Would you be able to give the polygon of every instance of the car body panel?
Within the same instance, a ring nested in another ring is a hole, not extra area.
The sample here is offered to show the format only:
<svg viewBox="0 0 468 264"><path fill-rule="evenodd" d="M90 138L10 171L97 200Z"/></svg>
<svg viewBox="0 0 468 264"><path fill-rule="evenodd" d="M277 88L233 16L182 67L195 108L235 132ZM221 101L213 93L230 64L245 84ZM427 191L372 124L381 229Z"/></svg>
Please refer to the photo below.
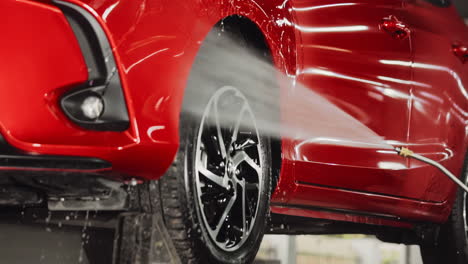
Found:
<svg viewBox="0 0 468 264"><path fill-rule="evenodd" d="M460 171L466 145L466 100L460 96L463 92L460 86L445 87L448 97L439 90L430 94L444 98L439 112L452 113L451 123L437 123L416 107L415 103L433 104L425 101L427 96L416 84L436 85L426 83L432 72L415 72L413 67L382 63L386 61L405 61L432 59L427 54L419 56L419 48L410 41L418 40L417 31L407 39L397 40L379 28L381 19L391 14L400 17L411 27L414 23L406 2L396 0L356 1L352 3L326 0L310 1L301 0L241 1L206 0L198 1L140 0L66 0L91 12L102 26L113 48L129 112L130 130L123 132L100 132L83 129L71 123L58 109L58 96L87 78L84 60L80 57L78 45L60 12L51 1L6 0L0 6L14 5L8 32L12 37L31 29L38 19L56 26L46 30L43 23L39 27L46 33L21 36L15 41L0 43L0 51L9 61L8 65L0 63L3 85L15 88L8 97L0 96L5 104L0 119L0 132L8 143L28 153L95 157L111 162L115 177L135 177L151 180L160 178L173 161L179 145L179 116L185 88L192 64L203 39L217 22L230 15L240 15L254 22L263 33L273 56L275 66L289 78L308 86L389 142L398 145L427 144L415 150L420 154L428 153L441 161L439 153L454 152L453 157L443 163L455 172ZM319 208L331 208L413 221L444 222L449 214L455 189L453 184L443 179L441 174L427 167L404 159L387 149L318 144L292 138L284 138L282 142L283 153L280 179L272 198L273 210L280 213L384 225L394 225L371 217L343 217L312 213ZM15 59L19 53L12 43L28 51L21 60L34 62L23 69L24 76L40 76L35 79L18 76ZM450 57L441 63L462 74L467 69ZM281 109L288 109L288 90L281 89ZM466 28L458 27L449 33L457 36L466 33ZM288 111L282 111L282 121L295 120ZM442 58L452 50L443 46L437 58ZM28 107L18 105L25 93ZM30 8L29 12L18 18L12 17ZM55 51L64 56L47 57ZM430 134L423 134L430 129L441 129ZM53 76L58 69L63 72L61 76ZM286 209L301 206L301 210ZM55 38L60 39L47 46ZM9 69L16 71L7 75Z"/></svg>
<svg viewBox="0 0 468 264"><path fill-rule="evenodd" d="M424 78L413 80L414 71L412 67L404 67L390 61L411 62L417 51L411 41L419 33L416 28L406 41L394 39L379 28L380 19L392 15L402 20L412 29L411 20L406 21L410 12L406 2L398 1L357 2L335 1L292 1L293 10L297 10L294 23L301 42L298 42L299 77L310 89L317 90L356 119L367 125L391 144L414 147L414 126L420 130L417 138L424 138L423 132L433 128L413 115L417 98L413 93L429 86ZM368 212L388 214L397 217L427 221L443 222L447 218L456 188L444 175L435 169L398 157L392 150L326 145L297 141L289 143L289 150L282 154L290 158L294 174L293 178L281 179L279 187L272 200L280 205L303 206L301 212L309 211L311 217L320 208L346 209L355 212ZM458 123L451 142L459 151L466 148L465 123ZM460 151L457 158L443 164L459 173L463 164L464 152ZM311 72L320 76L301 75L301 68L319 69ZM442 56L452 58L451 50L440 48ZM416 149L418 153L425 154L421 149L435 147L429 144ZM450 130L454 127L439 128L434 133ZM326 18L332 16L340 17L334 21ZM370 5L371 12L365 12L366 5ZM459 61L452 67L462 67ZM442 149L444 154L454 149ZM452 107L450 102L445 104L448 108ZM360 6L360 11L351 11ZM424 51L427 56L431 56L430 52ZM465 99L459 97L463 105ZM441 149L431 149L441 153ZM457 88L458 93L464 90ZM431 43L428 39L423 43Z"/></svg>
<svg viewBox="0 0 468 264"><path fill-rule="evenodd" d="M378 61L384 59L411 60L410 38L396 39L379 27L382 20L390 15L399 16L403 13L403 2L398 0L358 1L306 1L296 0L291 3L295 15L296 33L301 40L298 57L302 60L298 68L298 80L310 89L314 90L339 107L352 117L368 127L385 140L395 142L406 146L409 114L409 94L411 87L411 69L382 64ZM363 149L362 147L338 146L322 146L328 143L308 143L309 139L294 141L294 157L290 158L295 161L297 181L357 190L365 192L373 192L415 198L420 198L422 194L417 192L409 192L408 188L419 180L415 177L408 177L407 161L378 148ZM325 165L330 163L336 165L324 173ZM344 177L346 171L352 171L349 177ZM310 119L311 131L315 122ZM327 18L334 16L340 18L332 20Z"/></svg>
<svg viewBox="0 0 468 264"><path fill-rule="evenodd" d="M468 43L468 32L463 20L459 19L457 12L453 6L447 7L439 7L424 1L411 1L406 2L406 11L405 20L411 27L414 32L412 36L413 48L413 59L410 67L413 72L412 105L411 118L408 143L411 149L417 153L438 161L449 168L456 176L461 173L466 150L466 119L468 107L467 103L468 95L465 87L468 80L468 67L452 52L452 45L459 42ZM426 191L422 199L440 201L450 201L455 189L452 182L438 170L426 164L412 160L409 166L419 174L421 179L419 188ZM407 67L404 62L396 63L391 61L386 63L392 63L401 67Z"/></svg>

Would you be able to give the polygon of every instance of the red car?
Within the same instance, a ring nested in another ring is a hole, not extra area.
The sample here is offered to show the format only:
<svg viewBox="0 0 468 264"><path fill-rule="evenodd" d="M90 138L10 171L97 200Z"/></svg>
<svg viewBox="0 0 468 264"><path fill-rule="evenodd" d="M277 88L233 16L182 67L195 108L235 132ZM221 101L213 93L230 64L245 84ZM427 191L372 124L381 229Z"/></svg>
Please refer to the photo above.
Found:
<svg viewBox="0 0 468 264"><path fill-rule="evenodd" d="M468 63L468 29L462 17L468 17L468 5L462 0L289 0L2 0L0 4L2 39L0 43L0 164L2 189L0 205L46 205L51 210L62 211L91 210L116 211L135 210L147 215L161 208L164 221L182 263L243 263L253 261L264 232L292 234L357 233L375 234L384 241L421 244L424 263L468 263L467 196L438 170L418 161L401 158L390 146L405 146L417 153L438 161L466 182L467 169L465 163L468 138ZM142 223L144 230L154 228L150 221ZM331 112L341 115L338 122Z"/></svg>

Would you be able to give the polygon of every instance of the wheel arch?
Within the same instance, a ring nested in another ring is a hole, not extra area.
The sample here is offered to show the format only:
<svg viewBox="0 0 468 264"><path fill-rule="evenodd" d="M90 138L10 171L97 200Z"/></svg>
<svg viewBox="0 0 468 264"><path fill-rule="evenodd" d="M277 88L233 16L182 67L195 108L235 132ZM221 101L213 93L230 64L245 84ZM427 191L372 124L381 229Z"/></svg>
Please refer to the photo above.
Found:
<svg viewBox="0 0 468 264"><path fill-rule="evenodd" d="M133 140L139 148L136 154L147 157L151 156L151 164L157 164L157 170L151 168L151 172L134 174L147 179L158 179L174 160L179 143L180 114L188 78L198 51L207 35L219 22L240 29L247 41L262 52L267 52L277 69L289 77L295 77L297 63L295 34L289 2L281 0L261 1L248 0L244 1L206 0L181 2L177 1L164 2L160 0L145 4L146 0L123 2L114 8L112 0L104 0L102 4L90 3L85 4L80 0L64 0L86 6L108 30L108 34L125 84L130 111L131 127L135 132ZM276 175L281 167L281 141L276 141L271 148L278 154L274 158ZM128 9L142 8L137 16L128 18ZM145 26L135 27L141 21L146 21ZM146 155L147 152L165 154ZM179 19L172 19L176 14ZM110 13L105 12L112 9Z"/></svg>

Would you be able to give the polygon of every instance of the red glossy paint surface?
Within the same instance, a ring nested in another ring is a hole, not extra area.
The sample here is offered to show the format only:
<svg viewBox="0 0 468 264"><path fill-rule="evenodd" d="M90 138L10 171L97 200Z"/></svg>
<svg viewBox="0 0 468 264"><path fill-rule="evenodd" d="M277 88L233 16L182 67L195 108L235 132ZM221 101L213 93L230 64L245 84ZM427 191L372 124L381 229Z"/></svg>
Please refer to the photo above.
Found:
<svg viewBox="0 0 468 264"><path fill-rule="evenodd" d="M298 43L299 59L299 78L311 88L320 91L349 114L373 130L391 144L408 146L416 152L440 161L456 174L460 174L466 147L466 89L466 66L452 53L452 42L465 41L468 31L456 14L454 8L439 8L423 1L315 1L312 7L309 1L292 1L297 25L295 34L302 42ZM392 151L376 149L318 145L304 141L288 142L290 151L285 154L295 164L289 168L294 177L284 179L272 200L280 203L386 214L413 220L443 222L449 214L455 191L454 185L440 172L424 164L395 157ZM387 31L379 32L379 21L392 15L410 31L408 38L400 38ZM332 16L341 18L332 20L326 18Z"/></svg>
<svg viewBox="0 0 468 264"><path fill-rule="evenodd" d="M315 1L313 7L307 0L296 0L292 3L298 25L295 35L303 41L297 45L302 58L298 71L298 79L307 86L325 96L353 117L387 140L398 142L406 142L409 113L408 97L411 86L404 81L411 79L411 69L379 63L381 59L411 60L410 39L398 39L380 28L381 20L391 15L402 17L402 1L389 0L341 2L327 0ZM366 191L405 196L410 192L403 185L413 186L417 179L406 176L400 169L406 167L405 160L385 152L380 152L376 149L361 149L346 147L325 147L304 141L294 142L295 148L291 159L296 161L296 180L300 181ZM323 164L334 163L330 173L322 173L324 168ZM331 20L331 16L344 18Z"/></svg>
<svg viewBox="0 0 468 264"><path fill-rule="evenodd" d="M466 125L468 94L466 89L468 82L468 68L460 59L451 52L452 45L459 42L467 44L468 38L467 28L461 19L446 19L450 18L458 18L455 8L438 8L427 3L419 1L408 1L406 9L406 18L416 33L412 36L413 46L413 60L411 66L413 70L412 107L408 142L411 149L421 154L441 162L456 174L460 174L466 151ZM453 184L444 176L438 170L416 161L411 161L410 165L421 177L420 188L426 190L422 198L439 201L449 200L454 190ZM409 68L403 63L387 62L403 68ZM428 16L432 19L422 19Z"/></svg>
<svg viewBox="0 0 468 264"><path fill-rule="evenodd" d="M200 44L213 25L226 16L237 14L252 20L265 35L278 69L322 95L391 144L407 146L419 153L440 161L456 174L460 172L466 149L466 139L468 67L453 53L452 44L468 42L468 30L456 15L453 8L439 8L420 0L380 0L368 1L294 0L232 1L210 0L194 1L138 0L130 1L108 0L66 0L88 10L97 18L108 35L118 64L132 127L124 133L88 131L70 123L57 106L58 96L75 84L83 82L87 77L86 68L77 43L61 11L46 1L36 2L7 0L0 2L0 13L4 16L0 46L0 132L11 145L31 153L97 157L112 162L114 174L158 179L172 162L178 146L178 118L188 75ZM441 173L425 165L400 158L390 150L321 144L304 139L284 138L283 143L283 161L280 182L272 199L274 203L348 210L415 220L441 222L447 218L456 188ZM277 210L282 213L385 225L394 224L363 217L357 218L308 213L303 210ZM382 27L382 21L392 16L408 29L408 36L401 37ZM284 109L282 116L285 122L298 122ZM282 91L282 106L288 104L288 91Z"/></svg>

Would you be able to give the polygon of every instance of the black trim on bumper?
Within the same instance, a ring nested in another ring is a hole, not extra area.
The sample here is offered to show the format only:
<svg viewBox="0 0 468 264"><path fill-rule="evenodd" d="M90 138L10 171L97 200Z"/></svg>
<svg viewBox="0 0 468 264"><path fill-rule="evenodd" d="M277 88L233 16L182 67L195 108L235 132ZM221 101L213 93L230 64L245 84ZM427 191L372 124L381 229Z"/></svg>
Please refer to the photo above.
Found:
<svg viewBox="0 0 468 264"><path fill-rule="evenodd" d="M0 168L10 168L33 169L49 169L72 170L77 170L81 171L90 170L99 170L111 168L111 164L102 160L94 158L72 157L46 156L48 155L35 156L19 155L0 155Z"/></svg>
<svg viewBox="0 0 468 264"><path fill-rule="evenodd" d="M84 172L100 170L111 169L112 165L108 162L100 159L84 157L63 156L41 155L33 155L24 153L21 151L14 148L5 141L2 135L0 135L0 175L7 171L8 171L11 176L11 171L26 170L40 170L38 171L46 170L68 170Z"/></svg>
<svg viewBox="0 0 468 264"><path fill-rule="evenodd" d="M61 9L75 35L88 69L88 81L72 90L63 96L60 101L61 107L69 119L83 128L100 131L126 131L130 126L127 108L119 74L111 46L105 33L98 22L89 12L74 4L58 0L53 0L53 3ZM100 116L95 119L90 119L84 115L81 106L84 101L87 97L98 95L103 101L104 107Z"/></svg>

